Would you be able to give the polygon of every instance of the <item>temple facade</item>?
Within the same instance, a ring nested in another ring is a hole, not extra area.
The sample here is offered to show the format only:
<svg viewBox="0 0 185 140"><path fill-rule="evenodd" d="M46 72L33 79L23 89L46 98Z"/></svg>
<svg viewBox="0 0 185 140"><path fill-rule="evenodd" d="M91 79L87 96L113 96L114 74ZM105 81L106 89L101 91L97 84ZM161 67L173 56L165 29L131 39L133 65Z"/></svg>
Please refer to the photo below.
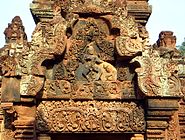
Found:
<svg viewBox="0 0 185 140"><path fill-rule="evenodd" d="M35 22L36 26L32 34L32 41L28 42L24 27L21 18L18 16L14 17L4 32L6 41L4 47L0 49L0 92L1 96L0 117L0 140L59 140L63 139L72 140L97 140L104 139L111 140L115 139L120 140L185 140L185 69L185 61L176 48L176 38L171 31L163 31L159 34L159 38L154 45L149 45L149 36L145 26L150 16L152 10L148 3L148 0L33 0L30 6L31 13Z"/></svg>

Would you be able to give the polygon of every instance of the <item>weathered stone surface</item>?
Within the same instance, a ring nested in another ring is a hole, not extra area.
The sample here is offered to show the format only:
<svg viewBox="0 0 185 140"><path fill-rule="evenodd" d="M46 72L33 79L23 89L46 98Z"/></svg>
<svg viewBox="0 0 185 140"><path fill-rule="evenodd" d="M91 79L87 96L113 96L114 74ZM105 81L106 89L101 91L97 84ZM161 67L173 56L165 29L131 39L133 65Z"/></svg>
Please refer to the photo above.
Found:
<svg viewBox="0 0 185 140"><path fill-rule="evenodd" d="M24 27L22 23L22 21L19 16L17 16L12 19L12 23L8 24L8 26L5 30L4 33L6 37L5 36L6 42L7 43L18 43L16 44L22 43L22 42L27 40L27 35L25 34ZM19 47L21 47L20 45Z"/></svg>
<svg viewBox="0 0 185 140"><path fill-rule="evenodd" d="M133 102L129 103L113 102L112 103L100 101L101 102L95 101L74 102L72 101L43 101L37 108L37 127L38 131L45 132L45 131L54 132L63 132L61 133L70 132L107 132L144 132L145 128L144 114L144 110L140 107L139 107Z"/></svg>
<svg viewBox="0 0 185 140"><path fill-rule="evenodd" d="M2 87L1 91L2 93L1 98L1 102L19 102L20 100L20 80L16 78L12 78L14 77L10 78L3 78L2 83Z"/></svg>
<svg viewBox="0 0 185 140"><path fill-rule="evenodd" d="M139 62L141 67L136 69L136 71L138 75L138 81L139 86L143 93L144 93L148 96L178 96L182 95L181 90L181 85L180 80L178 77L177 71L178 71L177 65L177 61L170 59L170 55L171 54L167 53L165 58L165 56L160 56L160 55L159 51L151 48L147 48L143 53L142 56L135 57L132 61L134 62L135 61Z"/></svg>
<svg viewBox="0 0 185 140"><path fill-rule="evenodd" d="M95 137L98 139L109 139L144 140L175 139L179 140L185 138L184 123L185 118L184 107L185 91L183 87L184 83L184 61L175 48L176 38L171 31L164 31L160 33L159 39L155 45L151 46L149 43L149 37L145 25L151 13L151 8L148 4L148 0L41 0L33 0L30 8L34 19L36 23L31 42L27 42L26 34L20 17L15 17L5 30L6 45L0 51L0 80L1 108L3 112L0 116L0 122L3 122L2 127L2 139L32 140L35 139L71 139L76 138L74 134L79 134L77 140L83 134L96 133L99 137ZM67 132L71 137L66 136ZM120 136L115 136L116 132Z"/></svg>
<svg viewBox="0 0 185 140"><path fill-rule="evenodd" d="M149 18L152 11L152 9L150 5L149 7L148 0L126 0L122 1L127 3L127 7L129 15L131 15L135 17L137 23L140 23L145 25L147 23L148 19ZM31 6L31 8L32 14L36 23L39 23L37 22L47 20L53 17L52 6L51 6L55 0L48 1L46 0L34 0ZM106 1L110 4L116 1L111 0L108 0ZM101 2L100 1L97 0L97 3ZM118 2L116 3L119 3L119 0L117 0Z"/></svg>
<svg viewBox="0 0 185 140"><path fill-rule="evenodd" d="M157 45L160 47L165 47L173 49L175 49L176 45L176 36L173 36L173 32L169 31L162 31L159 35L159 40L158 38Z"/></svg>
<svg viewBox="0 0 185 140"><path fill-rule="evenodd" d="M120 81L114 82L108 82L110 81L104 82L88 82L78 81L74 83L69 83L68 81L62 80L47 80L46 82L45 80L44 90L42 95L39 95L39 98L48 99L54 99L52 98L61 99L87 99L91 100L96 99L109 99L113 100L118 99L124 99L135 98L133 87L132 83L130 81L118 82Z"/></svg>

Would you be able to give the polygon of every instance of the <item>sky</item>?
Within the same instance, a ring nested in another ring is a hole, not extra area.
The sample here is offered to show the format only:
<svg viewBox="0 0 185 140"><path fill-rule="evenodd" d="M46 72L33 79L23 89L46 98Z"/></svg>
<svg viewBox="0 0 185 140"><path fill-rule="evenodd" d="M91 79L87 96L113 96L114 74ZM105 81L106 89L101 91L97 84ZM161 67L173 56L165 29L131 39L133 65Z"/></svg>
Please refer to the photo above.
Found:
<svg viewBox="0 0 185 140"><path fill-rule="evenodd" d="M150 43L152 44L156 42L158 38L159 33L162 31L173 31L175 36L177 37L177 45L179 45L184 41L185 33L185 12L184 8L185 4L185 0L149 0L149 4L152 5L152 13L146 26L147 29L149 33L150 39ZM5 43L4 37L4 33L3 33L5 29L11 21L14 16L20 16L23 22L23 24L28 37L28 41L31 41L31 35L35 27L35 24L30 11L29 6L32 1L33 0L2 0L0 6L0 47L3 47Z"/></svg>
<svg viewBox="0 0 185 140"><path fill-rule="evenodd" d="M158 38L159 33L162 31L173 31L175 36L177 37L177 45L182 45L180 44L184 41L185 35L185 7L184 9L185 4L185 0L149 0L149 4L152 5L152 13L146 26L149 33L150 39L151 44L155 43Z"/></svg>

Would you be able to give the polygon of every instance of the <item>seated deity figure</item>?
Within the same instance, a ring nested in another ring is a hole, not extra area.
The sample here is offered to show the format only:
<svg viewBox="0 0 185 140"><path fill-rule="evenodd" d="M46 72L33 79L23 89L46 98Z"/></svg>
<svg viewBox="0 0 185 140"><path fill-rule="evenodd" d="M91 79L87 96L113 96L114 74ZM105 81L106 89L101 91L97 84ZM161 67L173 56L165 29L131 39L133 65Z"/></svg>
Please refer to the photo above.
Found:
<svg viewBox="0 0 185 140"><path fill-rule="evenodd" d="M105 62L99 58L96 52L95 48L96 43L94 42L90 42L86 47L85 53L83 59L84 63L80 65L76 72L77 80L88 81L99 81L97 80L104 81L116 81L117 77L117 70L110 64L106 62Z"/></svg>
<svg viewBox="0 0 185 140"><path fill-rule="evenodd" d="M103 81L116 81L117 79L117 71L110 63L104 62L100 64L101 68L102 68L102 72L101 79Z"/></svg>
<svg viewBox="0 0 185 140"><path fill-rule="evenodd" d="M88 81L96 81L100 80L100 76L102 75L102 71L99 65L100 64L104 61L100 60L96 54L96 52L94 48L95 43L93 42L89 44L86 47L85 53L83 59L83 64L80 64L80 65L76 72L77 78L77 80Z"/></svg>

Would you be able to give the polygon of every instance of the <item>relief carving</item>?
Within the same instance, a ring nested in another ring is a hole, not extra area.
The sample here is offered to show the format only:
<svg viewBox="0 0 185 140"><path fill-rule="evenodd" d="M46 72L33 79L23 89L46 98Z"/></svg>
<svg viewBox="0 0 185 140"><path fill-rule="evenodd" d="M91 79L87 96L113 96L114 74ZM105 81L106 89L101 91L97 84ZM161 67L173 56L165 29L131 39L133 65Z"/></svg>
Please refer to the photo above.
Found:
<svg viewBox="0 0 185 140"><path fill-rule="evenodd" d="M175 45L176 39L172 32L162 32L156 45L152 47L148 44L148 33L145 28L146 20L150 13L143 13L143 11L149 11L148 2L144 0L54 0L33 0L31 10L36 23L36 27L33 33L31 42L27 42L27 38L20 17L15 17L5 30L6 44L4 48L0 50L0 80L1 106L4 102L5 117L6 129L4 133L8 139L37 139L38 134L42 137L45 133L53 139L55 134L59 135L63 133L106 133L108 134L119 133L123 134L128 133L129 139L144 139L140 132L148 139L154 136L158 136L162 138L168 137L174 139L178 136L184 134L184 128L179 128L178 133L174 132L176 126L184 126L177 121L178 120L183 123L183 108L180 113L173 117L173 113L178 109L178 102L181 92L184 88L180 85L184 83L183 76L179 82L177 58L179 59L176 54ZM7 102L16 110L8 110Z"/></svg>
<svg viewBox="0 0 185 140"><path fill-rule="evenodd" d="M8 27L6 28L4 32L5 36L6 43L12 43L14 42L19 43L17 44L24 42L22 41L27 41L27 36L25 32L24 25L23 27L22 21L19 16L17 16L12 19L12 23L8 24Z"/></svg>
<svg viewBox="0 0 185 140"><path fill-rule="evenodd" d="M27 95L36 96L39 91L40 93L41 88L42 89L44 82L44 78L38 77L31 75L27 76L29 75L25 75L23 76L22 76L20 84L20 94L23 95Z"/></svg>
<svg viewBox="0 0 185 140"><path fill-rule="evenodd" d="M97 80L106 81L116 81L117 79L117 70L110 64L99 59L94 48L94 42L91 43L87 45L83 60L84 61L79 67L76 71L77 79L77 80L88 81L99 81Z"/></svg>
<svg viewBox="0 0 185 140"><path fill-rule="evenodd" d="M22 52L24 52L24 49L28 46L27 37L22 21L19 16L17 16L13 18L11 23L9 23L7 28L6 28L4 32L5 36L6 44L0 51L0 57L1 65L0 63L1 71L3 76L19 76L22 74L21 71L21 67L19 62L21 61L22 57Z"/></svg>
<svg viewBox="0 0 185 140"><path fill-rule="evenodd" d="M43 101L37 108L37 127L38 131L49 131L50 133L57 132L114 132L142 132L145 128L144 113L142 108L137 106L135 103L128 103L114 102L110 103L101 101L100 102L96 101L86 101L82 102L78 101L77 102L71 101Z"/></svg>
<svg viewBox="0 0 185 140"><path fill-rule="evenodd" d="M168 138L169 139L173 139L180 140L180 130L179 132L180 129L178 121L178 112L174 113L174 114L171 118L170 122L169 123L168 132L167 130L168 134L167 132Z"/></svg>
<svg viewBox="0 0 185 140"><path fill-rule="evenodd" d="M154 49L150 48L146 48L142 56L135 57L132 61L132 62L136 61L140 63L141 67L136 69L136 71L138 75L138 83L140 88L143 92L145 94L148 96L152 96L156 95L163 96L177 96L181 95L181 91L180 87L181 87L179 79L177 75L177 66L176 62L169 58L162 57L160 56L160 52Z"/></svg>
<svg viewBox="0 0 185 140"><path fill-rule="evenodd" d="M51 98L70 99L91 99L89 100L98 99L118 99L134 97L134 91L133 84L129 81L120 82L118 81L109 81L105 82L99 81L94 82L78 81L74 83L71 83L67 81L63 80L46 80L43 88L43 92L41 95L39 94L40 97L39 98L47 99L48 98L53 99Z"/></svg>
<svg viewBox="0 0 185 140"><path fill-rule="evenodd" d="M148 38L148 37L147 33L146 36L143 37L141 31L140 33L139 29L136 24L133 18L128 16L125 20L120 23L122 27L121 33L119 37L116 38L116 47L117 51L120 56L132 56L132 57L137 55L142 52L146 44L147 43L145 43Z"/></svg>
<svg viewBox="0 0 185 140"><path fill-rule="evenodd" d="M158 38L157 43L158 47L162 47L171 49L175 49L176 47L176 36L173 36L173 32L169 31L162 31L159 35L159 40Z"/></svg>

